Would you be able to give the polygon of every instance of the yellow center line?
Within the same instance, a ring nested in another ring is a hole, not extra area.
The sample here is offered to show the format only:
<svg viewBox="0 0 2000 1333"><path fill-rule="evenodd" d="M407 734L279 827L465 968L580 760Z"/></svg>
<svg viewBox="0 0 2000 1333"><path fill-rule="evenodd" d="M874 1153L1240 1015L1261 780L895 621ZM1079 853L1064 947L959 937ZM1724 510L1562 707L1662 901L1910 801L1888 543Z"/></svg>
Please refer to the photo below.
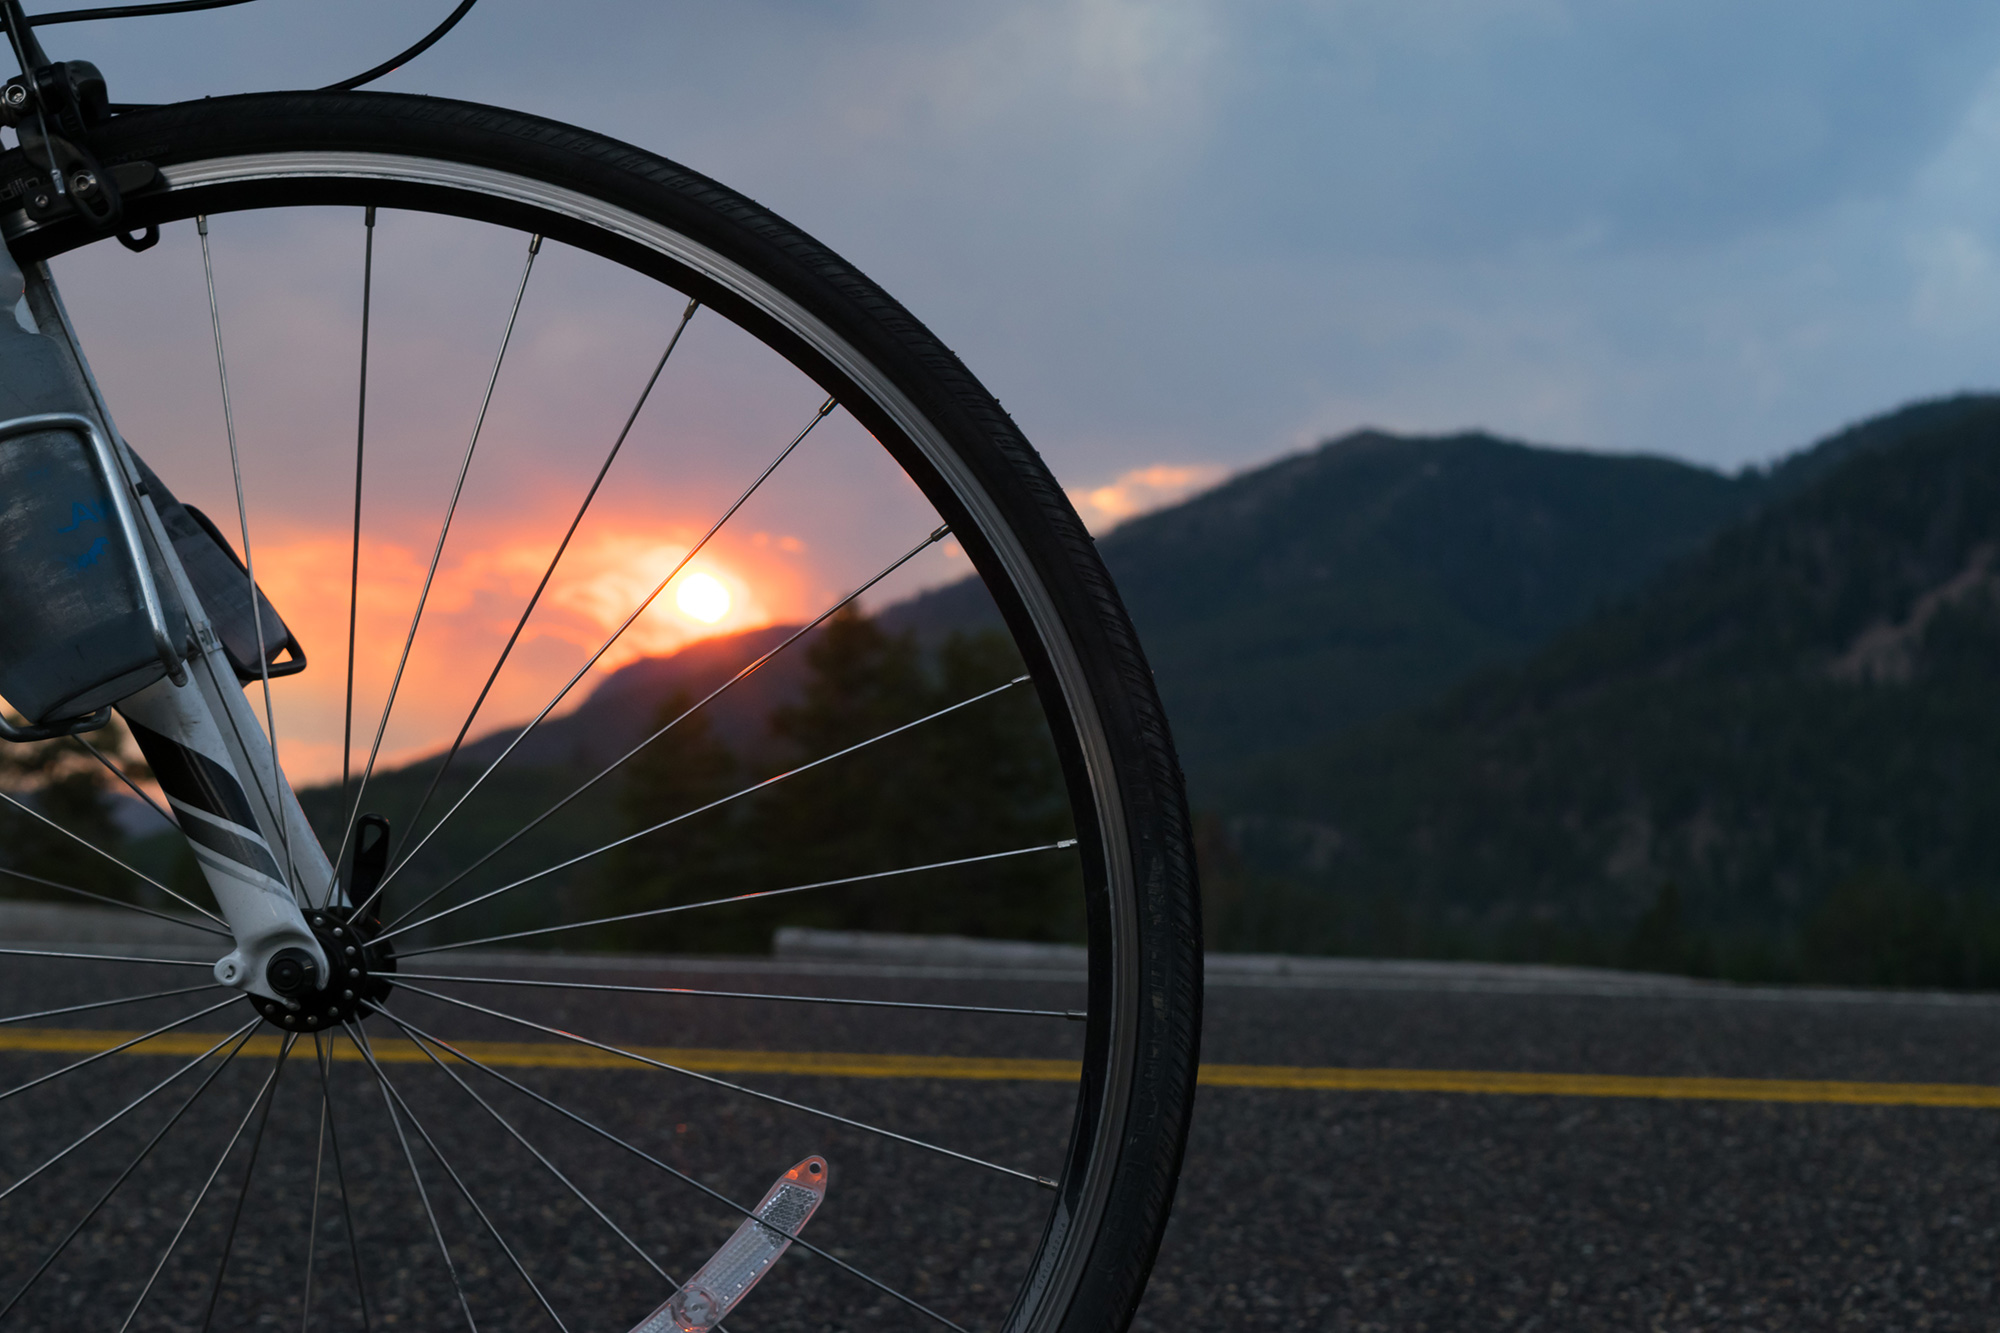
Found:
<svg viewBox="0 0 2000 1333"><path fill-rule="evenodd" d="M2000 1108L2000 1087L1984 1085L1701 1077L1667 1077L1524 1072L1232 1065L1204 1065L1199 1076L1202 1086L1271 1088L1307 1090L1711 1100L1901 1106Z"/></svg>
<svg viewBox="0 0 2000 1333"><path fill-rule="evenodd" d="M2000 1086L1849 1081L1606 1075L1523 1072L1209 1064L1200 1069L1201 1086L1327 1091L1704 1100L2000 1109ZM834 1077L1069 1082L1080 1075L1077 1062L1039 1059L631 1046L634 1055L704 1073L805 1075ZM629 1057L566 1042L454 1042L471 1058L498 1067L569 1069L630 1069L640 1067ZM92 1055L141 1035L137 1032L67 1029L0 1029L0 1051ZM188 1057L210 1049L216 1034L174 1032L155 1037L120 1054ZM429 1058L411 1041L384 1036L373 1039L374 1054L384 1063L425 1063ZM246 1055L276 1055L281 1039L274 1033L253 1037L243 1049ZM332 1045L335 1060L359 1061L359 1051L343 1040Z"/></svg>

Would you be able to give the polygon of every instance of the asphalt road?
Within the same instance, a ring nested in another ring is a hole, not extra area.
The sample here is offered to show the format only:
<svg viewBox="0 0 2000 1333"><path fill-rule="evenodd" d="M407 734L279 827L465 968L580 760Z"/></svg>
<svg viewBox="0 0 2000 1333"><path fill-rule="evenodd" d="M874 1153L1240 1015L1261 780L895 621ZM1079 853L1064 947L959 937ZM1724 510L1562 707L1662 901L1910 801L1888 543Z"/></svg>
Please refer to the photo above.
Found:
<svg viewBox="0 0 2000 1333"><path fill-rule="evenodd" d="M2000 1110L1658 1098L1452 1094L1215 1086L1203 1088L1177 1210L1137 1327L1145 1329L1989 1328L2000 1322L1993 1276L2000 1253ZM1789 995L1587 990L1438 975L1211 988L1203 1059L1210 1064L2000 1085L2000 1005ZM834 1164L830 1199L807 1233L825 1248L977 1330L994 1328L1047 1198L1035 1185L669 1074L536 1063L545 1043L499 1071L645 1147L666 1164L739 1200L758 1196L778 1170L815 1151ZM499 1130L479 1105L378 1021L370 1029L413 1118L402 1126L481 1329L549 1327L546 1314L421 1140L428 1132L570 1328L622 1332L666 1293L661 1279ZM117 1329L240 1123L248 1126L159 1274L133 1328L201 1328L275 1056L254 1049L233 1062L0 1327ZM613 1042L679 1047L1074 1060L1076 1026L1056 1020L788 1006L785 1041L774 1041L760 1002L639 998L605 1008L569 993L494 989L476 998ZM212 1326L298 1328L308 1230L317 1236L313 1327L362 1328L331 1154L313 1212L320 1083L308 1046L295 1051L279 1078ZM461 1328L465 1323L372 1072L349 1060L331 1066L331 1105L374 1327ZM1065 1083L1030 1079L874 1078L725 1070L722 1076L1034 1174L1052 1172L1069 1110ZM471 1069L460 1072L648 1252L693 1263L713 1250L735 1221L726 1208ZM201 1076L198 1068L57 1167L0 1201L0 1301L113 1182ZM114 1059L0 1103L0 1185L9 1182L195 1056ZM923 1328L921 1318L817 1258L788 1255L729 1322L734 1330ZM681 984L1022 1006L1074 1004L1073 983L762 971L682 976ZM173 984L172 969L0 962L0 1014ZM405 994L391 1003L408 1022L487 1046L554 1039ZM0 1089L80 1057L0 1046ZM50 1018L28 1028L135 1029L155 1008ZM219 1036L234 1008L191 1025ZM632 973L563 975L631 982Z"/></svg>
<svg viewBox="0 0 2000 1333"><path fill-rule="evenodd" d="M1141 1329L1990 1329L2000 1324L2000 1111L1919 1107L1203 1088L1175 1217L1137 1325ZM2000 1084L2000 1006L1778 995L1694 997L1212 988L1204 1060L1348 1066L1934 1083Z"/></svg>

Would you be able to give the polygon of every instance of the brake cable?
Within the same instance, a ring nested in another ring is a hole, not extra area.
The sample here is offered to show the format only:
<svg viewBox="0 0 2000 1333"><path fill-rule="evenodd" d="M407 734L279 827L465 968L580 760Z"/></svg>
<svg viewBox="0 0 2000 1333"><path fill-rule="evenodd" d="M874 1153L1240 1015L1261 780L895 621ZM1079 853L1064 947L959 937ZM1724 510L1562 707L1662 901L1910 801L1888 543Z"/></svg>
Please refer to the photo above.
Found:
<svg viewBox="0 0 2000 1333"><path fill-rule="evenodd" d="M149 163L122 163L114 170L106 170L91 150L92 129L109 116L153 105L109 103L102 73L89 61L51 62L33 29L52 24L167 15L237 6L253 0L162 0L152 3L62 11L38 16L26 15L20 0L0 0L0 28L4 28L23 75L0 86L0 122L20 130L24 157L47 173L48 190L29 189L24 202L31 216L44 221L72 211L96 231L114 233L128 249L143 250L158 241L158 227L150 226L137 236L121 228L124 191L153 184L159 174ZM412 45L364 72L325 86L318 91L350 91L380 79L431 48L463 20L478 0L460 0L444 19Z"/></svg>

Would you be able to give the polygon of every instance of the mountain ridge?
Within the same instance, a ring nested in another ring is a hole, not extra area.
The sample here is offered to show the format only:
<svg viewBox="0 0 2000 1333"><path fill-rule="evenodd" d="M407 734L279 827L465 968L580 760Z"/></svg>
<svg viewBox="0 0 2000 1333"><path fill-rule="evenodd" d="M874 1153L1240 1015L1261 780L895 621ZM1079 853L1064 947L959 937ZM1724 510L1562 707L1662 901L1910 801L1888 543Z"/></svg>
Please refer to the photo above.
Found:
<svg viewBox="0 0 2000 1333"><path fill-rule="evenodd" d="M1097 540L1153 664L1197 803L1226 800L1237 770L1271 745L1254 739L1329 735L1434 697L1474 669L1520 656L1603 601L1623 593L1761 501L1775 483L1763 474L1728 475L1670 459L1531 446L1477 431L1418 437L1364 429L1238 475L1177 505L1129 520ZM985 590L968 581L929 592L881 613L885 625L931 634L994 621Z"/></svg>
<svg viewBox="0 0 2000 1333"><path fill-rule="evenodd" d="M1978 410L1977 394L1917 403L1855 424L1767 466L1728 473L1662 457L1530 445L1477 430L1418 436L1365 428L1235 475L1184 501L1122 523L1098 540L1154 665L1198 804L1230 806L1264 754L1314 742L1434 699L1479 670L1521 659L1559 631L1628 594L1739 518L1862 455ZM656 708L676 688L699 699L796 628L786 624L701 640L676 653L641 659L608 675L575 710L542 722L509 762L531 765L609 762L620 753L609 738L642 735ZM999 627L998 609L975 577L884 606L876 615L885 628L933 641L952 631ZM798 690L800 653L783 653L710 706L716 733L735 749L756 747L768 712ZM461 761L491 762L519 730L503 725L467 743Z"/></svg>
<svg viewBox="0 0 2000 1333"><path fill-rule="evenodd" d="M1129 520L1098 540L1155 666L1198 801L1218 799L1258 747L1245 736L1325 736L1436 695L1475 668L1513 658L1698 543L1770 487L1762 476L1733 477L1674 460L1537 447L1478 432L1406 437L1371 428L1237 475L1177 505ZM675 653L639 659L612 672L572 711L546 719L519 745L510 766L603 766L650 729L655 710L677 688L699 700L798 627L775 625L698 641ZM795 694L802 678L803 642L724 693L707 710L717 735L738 751L761 745L764 717ZM879 609L882 627L933 643L949 633L1001 627L998 611L981 582L968 578ZM454 765L491 763L519 733L519 724L493 728L467 743ZM1484 503L1476 532L1453 522L1476 498ZM1231 608L1231 587L1253 594Z"/></svg>

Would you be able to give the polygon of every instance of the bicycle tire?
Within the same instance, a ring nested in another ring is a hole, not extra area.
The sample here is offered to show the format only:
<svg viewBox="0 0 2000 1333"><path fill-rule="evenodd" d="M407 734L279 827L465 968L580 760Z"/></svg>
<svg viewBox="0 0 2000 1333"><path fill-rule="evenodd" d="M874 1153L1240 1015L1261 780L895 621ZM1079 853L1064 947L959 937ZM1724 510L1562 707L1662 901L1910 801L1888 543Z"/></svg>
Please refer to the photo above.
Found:
<svg viewBox="0 0 2000 1333"><path fill-rule="evenodd" d="M126 224L136 229L206 214L291 205L372 205L462 216L544 234L665 282L727 316L804 371L866 425L949 522L997 601L1051 718L1091 872L1087 1068L1061 1184L1025 1283L1004 1325L1010 1332L1124 1329L1142 1295L1170 1208L1193 1102L1200 1027L1201 967L1197 890L1181 776L1149 669L1114 585L1062 490L1011 419L950 350L882 289L795 226L725 186L650 152L576 128L492 107L385 93L285 93L211 99L120 115L99 130L94 147L106 165L145 160L161 169L164 185L126 198ZM10 245L23 261L55 257L100 239L72 219L36 225L17 212L7 227ZM13 179L29 173L18 154L1 164Z"/></svg>

